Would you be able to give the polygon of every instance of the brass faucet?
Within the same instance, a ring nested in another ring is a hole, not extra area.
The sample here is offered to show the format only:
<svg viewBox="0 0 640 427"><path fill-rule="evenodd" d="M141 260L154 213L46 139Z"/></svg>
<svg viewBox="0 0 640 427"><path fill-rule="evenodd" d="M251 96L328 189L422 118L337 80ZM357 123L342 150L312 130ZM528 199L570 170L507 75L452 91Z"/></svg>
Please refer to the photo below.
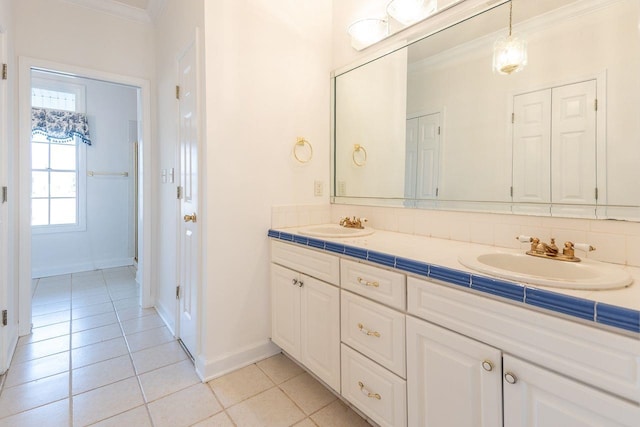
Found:
<svg viewBox="0 0 640 427"><path fill-rule="evenodd" d="M363 223L367 221L367 219L365 218L356 218L354 215L352 218L346 217L341 219L339 225L345 227L345 228L364 229L364 227Z"/></svg>
<svg viewBox="0 0 640 427"><path fill-rule="evenodd" d="M569 241L565 242L561 254L555 243L555 239L552 237L549 244L540 241L538 237L519 236L515 238L524 243L528 242L531 243L530 250L525 253L528 255L562 261L579 262L582 260L575 256L575 248L581 249L587 252L595 250L595 247L588 244L575 244Z"/></svg>

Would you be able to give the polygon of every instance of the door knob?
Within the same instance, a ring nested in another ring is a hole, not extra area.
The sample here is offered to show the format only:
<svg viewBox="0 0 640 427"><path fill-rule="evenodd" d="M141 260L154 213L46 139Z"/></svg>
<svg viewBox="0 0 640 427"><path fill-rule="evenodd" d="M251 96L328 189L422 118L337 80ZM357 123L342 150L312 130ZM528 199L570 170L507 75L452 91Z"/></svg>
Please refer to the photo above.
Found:
<svg viewBox="0 0 640 427"><path fill-rule="evenodd" d="M184 215L184 222L197 222L197 218L195 213L194 213L190 215Z"/></svg>

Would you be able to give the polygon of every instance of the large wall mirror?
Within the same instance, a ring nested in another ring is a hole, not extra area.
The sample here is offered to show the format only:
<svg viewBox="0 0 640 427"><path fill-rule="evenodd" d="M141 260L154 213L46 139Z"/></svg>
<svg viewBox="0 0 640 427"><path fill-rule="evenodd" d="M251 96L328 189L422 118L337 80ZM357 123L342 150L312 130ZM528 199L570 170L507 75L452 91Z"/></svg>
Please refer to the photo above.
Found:
<svg viewBox="0 0 640 427"><path fill-rule="evenodd" d="M335 75L333 83L333 203L342 203L515 213L574 217L640 220L640 3L636 0L539 0L513 2L514 29L524 34L528 43L528 65L518 73L503 75L492 72L493 42L508 30L509 3L502 4L363 65Z"/></svg>

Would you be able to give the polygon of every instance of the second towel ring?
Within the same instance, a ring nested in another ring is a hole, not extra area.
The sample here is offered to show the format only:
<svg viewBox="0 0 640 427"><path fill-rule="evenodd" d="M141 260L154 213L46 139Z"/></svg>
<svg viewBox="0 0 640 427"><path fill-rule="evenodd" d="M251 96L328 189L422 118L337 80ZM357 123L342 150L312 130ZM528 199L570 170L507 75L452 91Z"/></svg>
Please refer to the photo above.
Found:
<svg viewBox="0 0 640 427"><path fill-rule="evenodd" d="M312 146L309 141L302 137L298 137L293 149L293 154L296 160L301 163L306 163L310 161L312 159L313 155L313 150ZM309 153L307 158L302 157L299 157L298 152L299 147L305 147L303 146L308 145L309 149Z"/></svg>
<svg viewBox="0 0 640 427"><path fill-rule="evenodd" d="M353 152L352 154L352 158L353 162L356 166L361 167L365 165L367 161L367 152L365 148L362 145L358 144L354 144ZM361 150L364 154L364 156L363 160L359 161L356 158L356 153L360 152Z"/></svg>

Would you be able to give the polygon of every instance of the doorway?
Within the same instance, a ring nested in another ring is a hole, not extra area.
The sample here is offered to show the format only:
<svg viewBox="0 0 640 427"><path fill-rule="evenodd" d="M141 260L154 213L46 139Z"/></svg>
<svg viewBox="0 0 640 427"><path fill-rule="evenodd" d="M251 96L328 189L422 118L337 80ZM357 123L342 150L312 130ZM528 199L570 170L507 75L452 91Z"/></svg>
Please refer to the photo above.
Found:
<svg viewBox="0 0 640 427"><path fill-rule="evenodd" d="M40 198L34 205L32 181L36 156L32 156L32 127L31 106L35 79L43 77L43 73L53 73L60 78L111 85L111 88L127 88L133 91L132 99L135 104L133 120L137 121L137 153L127 160L131 163L125 168L110 168L108 162L98 168L85 162L84 167L80 162L76 170L78 197L87 192L87 181L93 178L101 189L94 189L96 194L111 186L119 185L126 189L125 200L137 198L134 204L138 206L138 215L134 218L133 207L126 215L130 216L125 225L131 235L137 228L138 266L136 279L141 287L140 302L141 307L152 307L154 302L149 271L145 268L150 258L150 213L144 206L150 206L150 85L146 80L28 58L21 57L19 61L20 73L19 101L20 107L19 170L19 207L21 214L18 220L20 248L19 259L19 335L28 335L31 329L31 286L33 277L35 257L42 248L39 243L37 249L32 239L38 234L31 221L37 216L40 226L47 220L49 226L62 226L61 221L80 229L88 227L82 218L69 218L71 209L64 210L62 221L60 216L53 218L53 191L46 197L39 192ZM39 178L52 180L51 172L58 172L58 179L65 174L70 178L73 172L69 170L59 170L50 164L41 166ZM64 200L67 206L78 205L75 215L83 215L82 206L89 207L88 201L72 200L70 192L55 195ZM131 141L131 120L127 120L122 126L127 145ZM111 267L109 264L95 264L75 265L76 270ZM127 257L133 262L135 238L132 236L127 248ZM83 144L75 149L79 160L89 146ZM35 211L36 205L41 208L47 204L47 219L41 210ZM134 185L132 179L137 173L139 181ZM104 238L93 236L100 243L105 243Z"/></svg>

